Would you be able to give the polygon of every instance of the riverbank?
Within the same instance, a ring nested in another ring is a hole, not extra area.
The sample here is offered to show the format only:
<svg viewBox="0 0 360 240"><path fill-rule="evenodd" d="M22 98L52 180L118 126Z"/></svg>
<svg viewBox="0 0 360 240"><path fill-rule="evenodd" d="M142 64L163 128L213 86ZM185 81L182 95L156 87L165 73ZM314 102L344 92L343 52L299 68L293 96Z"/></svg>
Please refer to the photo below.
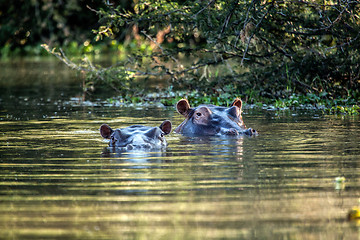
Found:
<svg viewBox="0 0 360 240"><path fill-rule="evenodd" d="M148 93L140 96L124 96L112 97L105 100L101 103L106 105L125 106L174 106L180 99L185 98L194 105L205 104L212 104L222 106L228 106L235 97L239 97L243 100L244 108L259 109L283 111L300 109L305 110L320 110L325 114L360 115L359 101L351 98L345 99L330 99L312 94L302 95L291 94L288 98L272 99L263 98L259 99L253 98L249 99L248 96L235 95L229 94L213 95L201 93L197 91L163 91L161 92ZM87 101L85 104L92 105L91 101Z"/></svg>
<svg viewBox="0 0 360 240"><path fill-rule="evenodd" d="M336 98L325 92L319 94L309 93L305 94L290 93L280 98L266 98L254 93L248 94L246 90L244 93L230 92L213 92L194 90L179 90L174 88L169 80L155 78L136 81L137 88L132 93L122 94L108 87L105 82L95 87L94 92L90 89L86 89L87 79L82 75L63 64L55 58L38 56L33 58L15 58L4 60L0 62L4 70L0 79L0 87L6 92L11 92L10 88L19 91L23 90L28 93L32 87L35 89L43 89L43 93L37 93L48 99L54 98L54 92L51 88L58 88L64 84L69 85L66 89L72 88L70 92L62 92L63 99L71 104L78 105L99 105L120 106L124 105L149 106L174 106L179 99L186 98L194 105L205 104L211 104L223 106L229 105L235 97L240 97L244 103L244 108L256 108L283 111L295 109L320 110L326 114L360 115L359 99L355 93L351 94L346 98ZM97 62L104 63L104 60L109 61L109 58L103 57L98 57ZM31 99L31 93L27 98ZM14 80L9 81L10 78Z"/></svg>

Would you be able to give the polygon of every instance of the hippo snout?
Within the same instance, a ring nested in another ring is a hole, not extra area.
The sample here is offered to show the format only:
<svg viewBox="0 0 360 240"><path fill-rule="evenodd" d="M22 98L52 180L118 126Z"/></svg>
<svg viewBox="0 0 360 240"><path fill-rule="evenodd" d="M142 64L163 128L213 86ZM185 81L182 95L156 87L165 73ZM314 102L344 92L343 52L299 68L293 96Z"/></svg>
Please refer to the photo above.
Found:
<svg viewBox="0 0 360 240"><path fill-rule="evenodd" d="M257 135L257 131L255 129L249 128L243 133L249 136Z"/></svg>
<svg viewBox="0 0 360 240"><path fill-rule="evenodd" d="M224 132L225 135L239 135L239 133L235 128L231 128L225 131Z"/></svg>

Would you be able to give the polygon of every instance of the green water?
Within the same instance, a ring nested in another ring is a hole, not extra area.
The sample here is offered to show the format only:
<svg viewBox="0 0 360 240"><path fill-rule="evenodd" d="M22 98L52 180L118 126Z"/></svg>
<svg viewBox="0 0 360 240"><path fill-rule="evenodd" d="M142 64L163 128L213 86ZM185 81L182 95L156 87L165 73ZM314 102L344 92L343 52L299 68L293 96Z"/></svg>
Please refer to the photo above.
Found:
<svg viewBox="0 0 360 240"><path fill-rule="evenodd" d="M159 125L164 119L170 119L175 127L183 121L173 107L125 107L105 106L101 104L82 104L74 97L81 96L81 85L76 75L57 62L49 61L17 61L0 64L3 70L0 75L0 239L360 239L360 224L346 221L347 211L360 203L360 121L359 117L328 116L316 111L289 111L283 112L245 109L243 118L247 126L257 129L261 134L255 138L189 138L173 133L167 136L168 148L160 152L113 152L106 148L107 144L101 137L98 131L100 124L106 123L113 127L124 127L134 124ZM335 177L345 177L345 183L335 183Z"/></svg>

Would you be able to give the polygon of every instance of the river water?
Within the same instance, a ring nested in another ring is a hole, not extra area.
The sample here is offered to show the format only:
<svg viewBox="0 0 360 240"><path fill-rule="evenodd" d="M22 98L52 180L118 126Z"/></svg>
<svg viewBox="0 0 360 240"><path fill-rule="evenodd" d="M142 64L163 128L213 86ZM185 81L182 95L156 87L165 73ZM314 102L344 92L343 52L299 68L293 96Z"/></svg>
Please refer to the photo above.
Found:
<svg viewBox="0 0 360 240"><path fill-rule="evenodd" d="M217 137L203 138L190 138L174 133L167 136L168 148L164 151L142 152L111 152L97 130L104 122L117 129L134 124L157 126L165 119L171 119L175 128L183 120L174 107L148 106L109 106L100 102L92 104L78 100L81 93L81 85L76 75L55 60L1 62L0 84L0 239L360 239L360 223L346 221L347 211L360 203L360 122L358 117L324 115L321 111L307 110L280 111L245 108L243 118L247 126L258 130L260 135L256 137L224 138ZM335 181L339 177L344 177L346 181Z"/></svg>

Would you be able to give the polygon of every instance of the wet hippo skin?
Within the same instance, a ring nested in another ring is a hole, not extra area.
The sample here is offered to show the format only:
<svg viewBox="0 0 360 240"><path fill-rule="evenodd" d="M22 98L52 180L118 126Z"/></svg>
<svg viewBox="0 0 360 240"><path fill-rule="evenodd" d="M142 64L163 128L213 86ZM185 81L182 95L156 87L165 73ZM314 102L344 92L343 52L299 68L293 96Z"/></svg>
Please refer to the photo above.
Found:
<svg viewBox="0 0 360 240"><path fill-rule="evenodd" d="M172 125L169 120L165 120L159 127L154 127L139 125L135 125L120 129L113 130L111 127L106 124L101 125L100 129L100 133L103 138L110 140L109 145L110 147L114 147L123 148L128 150L137 149L151 149L155 148L157 149L165 147L167 144L166 140L164 136L171 132Z"/></svg>
<svg viewBox="0 0 360 240"><path fill-rule="evenodd" d="M185 119L175 130L176 133L181 133L186 135L197 136L227 135L248 135L250 136L257 135L256 131L250 128L246 128L241 116L242 108L242 101L237 97L229 107L223 107L212 105L200 105L197 107L191 108L189 103L185 98L179 101L176 106L177 111L185 117Z"/></svg>

